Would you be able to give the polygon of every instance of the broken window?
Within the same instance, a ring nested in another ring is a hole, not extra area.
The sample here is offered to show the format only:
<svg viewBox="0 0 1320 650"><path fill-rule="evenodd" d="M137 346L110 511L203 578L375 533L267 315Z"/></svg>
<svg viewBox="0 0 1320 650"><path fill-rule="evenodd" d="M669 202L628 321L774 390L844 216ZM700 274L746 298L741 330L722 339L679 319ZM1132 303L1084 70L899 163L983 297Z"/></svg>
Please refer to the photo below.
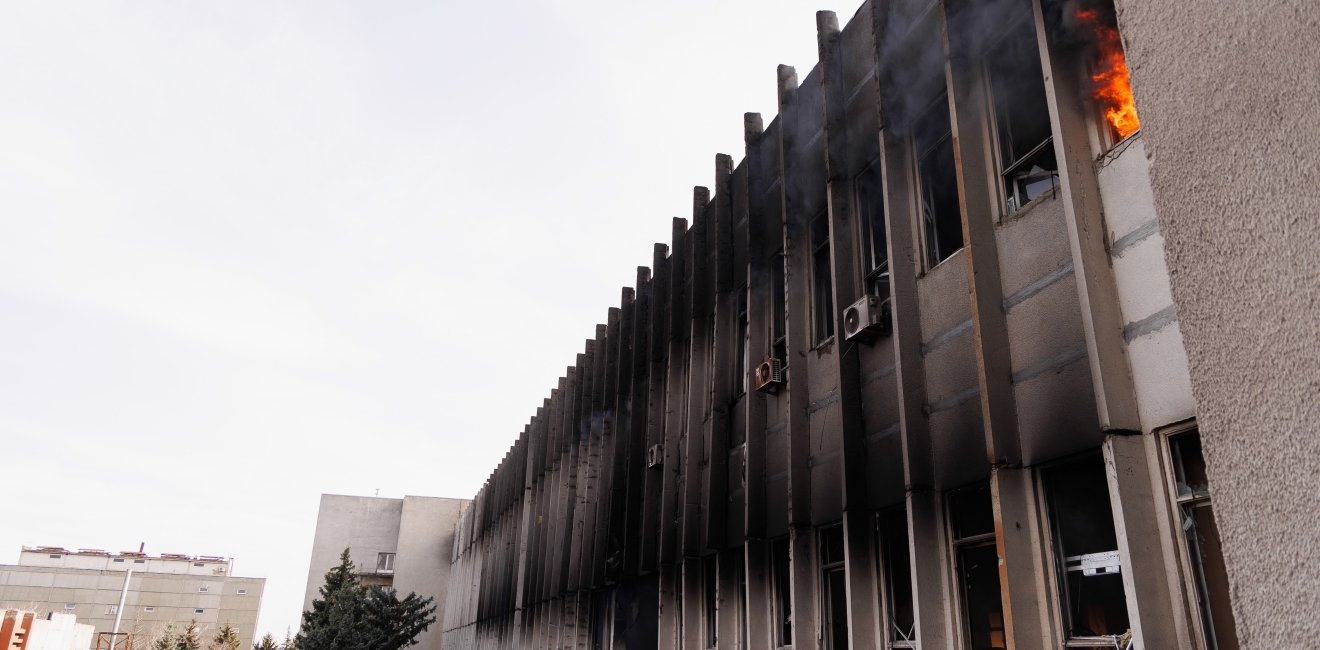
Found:
<svg viewBox="0 0 1320 650"><path fill-rule="evenodd" d="M1000 171L1007 213L1011 214L1035 198L1051 190L1057 185L1058 169L1053 146L1051 127L1035 30L1029 4L1023 3L1023 8L999 40L989 48L984 58L992 101Z"/></svg>
<svg viewBox="0 0 1320 650"><path fill-rule="evenodd" d="M916 648L915 612L913 602L912 581L906 510L898 506L879 515L879 532L882 573L884 584L885 605L888 628L888 636L891 648Z"/></svg>
<svg viewBox="0 0 1320 650"><path fill-rule="evenodd" d="M1113 638L1124 634L1130 627L1121 573L1122 568L1119 556L1108 485L1102 457L1094 456L1042 470L1052 530L1055 559L1061 593L1063 622L1071 646L1084 646L1097 643L1113 643Z"/></svg>
<svg viewBox="0 0 1320 650"><path fill-rule="evenodd" d="M703 559L702 575L704 586L704 597L705 611L706 643L707 647L716 647L718 627L717 623L718 603L717 574L718 568L716 555L710 555Z"/></svg>
<svg viewBox="0 0 1320 650"><path fill-rule="evenodd" d="M992 504L989 485L982 485L949 493L948 499L951 529L962 602L963 627L968 647L974 650L1003 650L1007 648L1000 586L999 559L997 553Z"/></svg>
<svg viewBox="0 0 1320 650"><path fill-rule="evenodd" d="M782 249L773 254L771 258L772 288L772 317L771 322L772 356L787 365L786 326L786 307L785 303L786 279L785 258Z"/></svg>
<svg viewBox="0 0 1320 650"><path fill-rule="evenodd" d="M1169 442L1175 485L1175 499L1181 532L1191 569L1190 579L1194 581L1205 644L1209 650L1236 650L1239 646L1229 600L1229 586L1220 544L1220 540L1211 505L1205 464L1199 433L1195 430L1169 437Z"/></svg>
<svg viewBox="0 0 1320 650"><path fill-rule="evenodd" d="M863 247L862 255L867 292L883 299L889 298L889 271L882 174L881 166L878 161L872 164L855 179L856 202L862 234L861 240Z"/></svg>
<svg viewBox="0 0 1320 650"><path fill-rule="evenodd" d="M838 523L820 529L819 537L822 573L822 589L825 632L825 650L839 650L848 648L848 615L843 526Z"/></svg>
<svg viewBox="0 0 1320 650"><path fill-rule="evenodd" d="M748 377L748 350L747 346L748 338L748 287L744 285L737 289L735 321L734 376L734 391L735 397L740 396L747 391Z"/></svg>
<svg viewBox="0 0 1320 650"><path fill-rule="evenodd" d="M915 123L912 134L916 160L920 202L921 228L925 246L925 266L929 269L950 256L964 245L951 129L950 112L946 93L942 91Z"/></svg>
<svg viewBox="0 0 1320 650"><path fill-rule="evenodd" d="M793 633L793 622L790 575L790 551L789 540L786 536L771 540L770 551L773 564L772 581L772 632L776 648L792 645Z"/></svg>
<svg viewBox="0 0 1320 650"><path fill-rule="evenodd" d="M834 335L834 307L830 239L830 231L828 212L822 212L810 222L810 237L812 252L813 304L815 343L820 344Z"/></svg>

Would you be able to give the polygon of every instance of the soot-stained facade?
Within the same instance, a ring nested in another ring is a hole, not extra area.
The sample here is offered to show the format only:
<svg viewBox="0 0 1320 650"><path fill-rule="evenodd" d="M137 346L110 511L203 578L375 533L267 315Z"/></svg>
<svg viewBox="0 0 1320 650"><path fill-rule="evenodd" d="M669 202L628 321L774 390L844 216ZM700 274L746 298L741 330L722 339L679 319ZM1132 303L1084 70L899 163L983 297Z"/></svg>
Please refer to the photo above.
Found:
<svg viewBox="0 0 1320 650"><path fill-rule="evenodd" d="M744 157L715 156L713 190L695 188L691 219L674 219L672 242L660 245L544 402L459 522L443 626L445 648L1044 648L1077 647L1235 648L1237 643L1180 328L1170 291L1143 136L1131 97L1114 8L1106 3L1046 0L866 2L842 29L833 13L818 13L819 64L800 81L792 67L778 70L779 114L769 122L746 114Z"/></svg>

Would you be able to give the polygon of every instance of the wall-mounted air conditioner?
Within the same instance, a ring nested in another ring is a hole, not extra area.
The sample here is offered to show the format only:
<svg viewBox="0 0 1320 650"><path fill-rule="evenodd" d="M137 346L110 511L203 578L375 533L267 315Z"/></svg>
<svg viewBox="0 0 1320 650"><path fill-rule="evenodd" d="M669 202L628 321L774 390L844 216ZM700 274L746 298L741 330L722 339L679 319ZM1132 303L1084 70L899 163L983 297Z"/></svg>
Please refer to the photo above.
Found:
<svg viewBox="0 0 1320 650"><path fill-rule="evenodd" d="M647 453L646 460L648 468L658 468L662 466L663 462L663 447L659 444L653 444L648 448Z"/></svg>
<svg viewBox="0 0 1320 650"><path fill-rule="evenodd" d="M888 299L882 300L875 296L865 296L846 309L844 313L843 324L845 340L854 340L865 341L877 336L887 336L892 331L890 303Z"/></svg>
<svg viewBox="0 0 1320 650"><path fill-rule="evenodd" d="M781 360L771 357L762 362L755 368L754 377L756 390L764 392L775 392L783 383L783 368Z"/></svg>

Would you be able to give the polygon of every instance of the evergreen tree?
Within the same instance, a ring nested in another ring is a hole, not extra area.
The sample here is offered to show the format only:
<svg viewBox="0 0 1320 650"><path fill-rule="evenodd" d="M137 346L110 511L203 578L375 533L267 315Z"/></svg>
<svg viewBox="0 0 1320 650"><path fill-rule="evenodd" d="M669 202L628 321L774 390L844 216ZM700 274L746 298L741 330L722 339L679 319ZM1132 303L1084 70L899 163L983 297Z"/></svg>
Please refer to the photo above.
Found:
<svg viewBox="0 0 1320 650"><path fill-rule="evenodd" d="M151 646L151 650L174 650L175 646L175 637L172 624L167 624L163 630L157 635Z"/></svg>
<svg viewBox="0 0 1320 650"><path fill-rule="evenodd" d="M180 634L175 636L174 650L201 650L201 643L197 621L193 618Z"/></svg>
<svg viewBox="0 0 1320 650"><path fill-rule="evenodd" d="M296 639L291 636L289 630L286 629L286 634L283 641L279 646L280 650L297 650L298 646L297 647Z"/></svg>
<svg viewBox="0 0 1320 650"><path fill-rule="evenodd" d="M349 549L345 549L340 558L340 564L329 571L319 592L320 598L313 600L311 609L303 613L301 629L293 641L297 650L398 650L416 644L416 637L436 621L431 598L422 599L411 593L400 601L393 590L376 587L369 589L361 584L349 555Z"/></svg>
<svg viewBox="0 0 1320 650"><path fill-rule="evenodd" d="M253 644L253 650L280 650L281 646L276 642L271 634L268 633L263 636L261 640Z"/></svg>
<svg viewBox="0 0 1320 650"><path fill-rule="evenodd" d="M372 587L365 598L365 623L373 632L370 644L371 650L401 650L416 643L416 638L437 620L434 615L436 609L430 597L424 599L411 592L401 601L394 590L380 587Z"/></svg>
<svg viewBox="0 0 1320 650"><path fill-rule="evenodd" d="M240 639L232 626L226 622L219 630L209 646L209 650L239 650L240 646Z"/></svg>

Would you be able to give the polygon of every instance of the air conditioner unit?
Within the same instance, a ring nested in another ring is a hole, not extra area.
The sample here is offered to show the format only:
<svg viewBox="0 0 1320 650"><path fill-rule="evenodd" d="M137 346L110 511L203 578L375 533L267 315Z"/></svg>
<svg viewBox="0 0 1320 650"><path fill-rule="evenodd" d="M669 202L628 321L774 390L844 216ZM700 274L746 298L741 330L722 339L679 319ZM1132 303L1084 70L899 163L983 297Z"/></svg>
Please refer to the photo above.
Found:
<svg viewBox="0 0 1320 650"><path fill-rule="evenodd" d="M756 367L754 375L756 390L764 392L775 392L783 383L783 376L782 361L771 356Z"/></svg>
<svg viewBox="0 0 1320 650"><path fill-rule="evenodd" d="M658 468L662 466L663 462L663 450L661 444L652 444L647 451L646 463L648 468Z"/></svg>
<svg viewBox="0 0 1320 650"><path fill-rule="evenodd" d="M890 302L888 299L882 300L875 296L865 296L847 308L844 313L843 324L845 340L868 340L874 336L886 336L892 331Z"/></svg>

